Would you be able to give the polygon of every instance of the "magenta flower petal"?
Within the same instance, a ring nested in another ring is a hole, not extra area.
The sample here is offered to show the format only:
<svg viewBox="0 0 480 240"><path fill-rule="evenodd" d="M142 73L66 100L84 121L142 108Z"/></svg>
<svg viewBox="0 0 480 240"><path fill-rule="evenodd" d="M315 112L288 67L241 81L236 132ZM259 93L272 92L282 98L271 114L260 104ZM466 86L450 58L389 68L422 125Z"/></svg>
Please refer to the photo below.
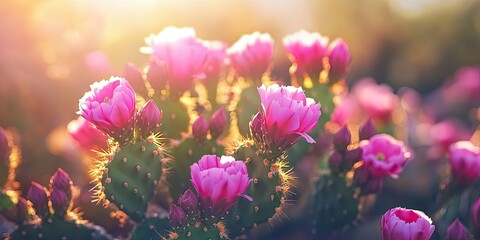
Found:
<svg viewBox="0 0 480 240"><path fill-rule="evenodd" d="M428 240L432 235L436 227L432 224L432 220L421 211L407 209L398 207L393 209L388 210L382 217L382 240Z"/></svg>

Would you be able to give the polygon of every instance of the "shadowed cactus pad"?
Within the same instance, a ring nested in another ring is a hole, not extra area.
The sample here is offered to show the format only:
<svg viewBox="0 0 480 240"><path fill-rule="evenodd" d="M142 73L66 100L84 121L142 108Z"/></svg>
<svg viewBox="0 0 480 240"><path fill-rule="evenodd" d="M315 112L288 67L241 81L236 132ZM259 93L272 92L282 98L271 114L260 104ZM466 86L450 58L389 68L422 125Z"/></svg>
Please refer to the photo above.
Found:
<svg viewBox="0 0 480 240"><path fill-rule="evenodd" d="M312 232L314 235L321 236L327 235L351 223L357 218L359 206L359 197L356 192L356 188L347 182L344 176L332 175L323 175L317 182L311 205L311 218L313 227Z"/></svg>
<svg viewBox="0 0 480 240"><path fill-rule="evenodd" d="M107 162L100 180L104 190L104 197L115 204L119 209L123 211L132 219L137 222L143 220L147 207L148 203L154 195L156 186L158 183L162 174L162 163L163 149L151 140L146 141L137 141L121 147L117 147L111 160Z"/></svg>

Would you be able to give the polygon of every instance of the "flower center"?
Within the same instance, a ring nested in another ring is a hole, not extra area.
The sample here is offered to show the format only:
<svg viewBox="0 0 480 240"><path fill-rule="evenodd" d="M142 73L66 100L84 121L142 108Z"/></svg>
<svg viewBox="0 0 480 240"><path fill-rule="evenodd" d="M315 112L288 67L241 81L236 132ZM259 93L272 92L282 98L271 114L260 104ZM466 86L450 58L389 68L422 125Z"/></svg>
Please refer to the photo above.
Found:
<svg viewBox="0 0 480 240"><path fill-rule="evenodd" d="M110 100L110 98L109 97L105 97L103 100L104 103L108 103Z"/></svg>
<svg viewBox="0 0 480 240"><path fill-rule="evenodd" d="M396 211L395 214L398 218L408 223L416 222L420 217L418 214L411 210L405 210L403 211Z"/></svg>
<svg viewBox="0 0 480 240"><path fill-rule="evenodd" d="M383 153L379 153L377 154L377 158L380 162L381 161L385 160L385 155Z"/></svg>

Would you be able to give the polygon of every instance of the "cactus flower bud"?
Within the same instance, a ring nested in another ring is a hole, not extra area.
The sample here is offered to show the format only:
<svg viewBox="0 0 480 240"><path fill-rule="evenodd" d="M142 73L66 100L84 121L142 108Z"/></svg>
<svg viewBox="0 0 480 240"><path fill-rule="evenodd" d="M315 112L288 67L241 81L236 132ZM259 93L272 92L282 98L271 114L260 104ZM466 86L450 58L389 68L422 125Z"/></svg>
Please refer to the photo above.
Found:
<svg viewBox="0 0 480 240"><path fill-rule="evenodd" d="M330 169L335 172L340 170L343 160L344 157L343 157L342 153L336 150L334 150L330 155L328 159L328 164Z"/></svg>
<svg viewBox="0 0 480 240"><path fill-rule="evenodd" d="M184 194L181 195L178 200L178 205L183 209L189 214L196 214L196 213L198 210L198 203L199 205L198 199L196 195L192 190L188 189L187 189Z"/></svg>
<svg viewBox="0 0 480 240"><path fill-rule="evenodd" d="M29 204L25 198L21 197L19 197L18 200L16 207L17 207L17 222L22 222L22 221L30 219L31 217L29 209L30 208Z"/></svg>
<svg viewBox="0 0 480 240"><path fill-rule="evenodd" d="M193 164L190 166L191 176L191 181L198 193L200 198L202 212L202 216L210 219L212 215L216 217L222 217L233 206L237 199L237 198L241 196L251 201L252 198L243 194L252 180L248 176L247 168L243 161L236 161L232 156L222 156L221 158L214 155L204 155L198 162Z"/></svg>
<svg viewBox="0 0 480 240"><path fill-rule="evenodd" d="M361 194L364 195L375 193L377 193L381 190L383 183L383 177L380 177L376 176L369 171L367 167L363 166L358 167L360 168L355 169L354 179L355 183L361 190Z"/></svg>
<svg viewBox="0 0 480 240"><path fill-rule="evenodd" d="M57 170L51 178L50 181L50 188L57 189L62 191L71 196L72 186L72 182L70 177L68 173L66 173L63 169L59 168Z"/></svg>
<svg viewBox="0 0 480 240"><path fill-rule="evenodd" d="M351 134L347 126L345 124L333 137L333 143L336 150L341 151L345 151L347 148L351 141Z"/></svg>
<svg viewBox="0 0 480 240"><path fill-rule="evenodd" d="M202 115L201 114L193 124L192 127L192 133L194 137L197 142L202 143L206 140L209 128L208 123L204 116Z"/></svg>
<svg viewBox="0 0 480 240"><path fill-rule="evenodd" d="M160 127L160 121L162 117L162 113L157 106L153 100L149 100L148 102L144 104L141 110L137 113L137 117L136 119L138 128L140 133L140 137L143 139L146 139Z"/></svg>
<svg viewBox="0 0 480 240"><path fill-rule="evenodd" d="M389 175L394 178L398 178L398 175L403 171L403 167L410 157L410 153L405 146L403 142L395 139L391 136L386 134L378 134L367 140L360 142L360 146L362 149L362 159L365 165L370 171L373 174L380 177L384 177Z"/></svg>
<svg viewBox="0 0 480 240"><path fill-rule="evenodd" d="M451 145L449 151L449 158L451 166L452 173L455 181L460 184L467 185L472 183L476 180L480 178L480 148L474 145L469 141L460 141Z"/></svg>
<svg viewBox="0 0 480 240"><path fill-rule="evenodd" d="M136 67L133 63L127 63L124 70L124 77L132 86L134 90L143 92L145 88L145 85L141 70Z"/></svg>
<svg viewBox="0 0 480 240"><path fill-rule="evenodd" d="M79 109L78 113L82 115L85 119L92 123L99 129L110 135L123 143L131 139L133 135L134 129L135 106L136 102L135 97L135 92L128 82L124 78L112 77L108 80L103 80L99 82L96 82L91 85L91 91L86 93L79 101Z"/></svg>
<svg viewBox="0 0 480 240"><path fill-rule="evenodd" d="M305 94L302 88L298 88L291 86L281 86L274 84L268 87L262 85L258 90L261 99L263 126L265 126L263 135L270 140L266 143L271 151L276 152L280 152L284 151L290 147L301 137L305 138L310 143L316 142L307 133L315 128L321 113L320 109L321 105L310 98L306 98Z"/></svg>
<svg viewBox="0 0 480 240"><path fill-rule="evenodd" d="M27 198L32 203L35 210L36 214L42 217L47 215L49 213L48 200L47 193L44 187L36 182L32 182L27 194Z"/></svg>
<svg viewBox="0 0 480 240"><path fill-rule="evenodd" d="M371 118L369 118L360 126L359 133L359 140L367 140L369 139L377 133L376 129L373 122Z"/></svg>
<svg viewBox="0 0 480 240"><path fill-rule="evenodd" d="M209 125L209 129L213 139L215 139L225 132L227 125L227 116L224 108L223 107L219 109L212 115L212 116L208 124Z"/></svg>
<svg viewBox="0 0 480 240"><path fill-rule="evenodd" d="M263 74L269 69L273 54L273 47L274 41L269 34L265 33L254 32L254 33L248 35L244 35L227 50L227 54L230 60L230 64L241 77L248 78L258 82L259 84Z"/></svg>
<svg viewBox="0 0 480 240"><path fill-rule="evenodd" d="M258 112L257 114L253 116L251 121L249 123L249 127L252 137L257 144L263 143L264 141L263 124L264 122L263 117L261 112Z"/></svg>
<svg viewBox="0 0 480 240"><path fill-rule="evenodd" d="M421 211L408 209L398 207L388 210L382 217L382 240L428 240L432 235L434 231L435 227L432 223L431 219Z"/></svg>
<svg viewBox="0 0 480 240"><path fill-rule="evenodd" d="M467 240L472 239L470 234L468 230L461 222L457 217L454 222L448 227L447 231L446 240Z"/></svg>
<svg viewBox="0 0 480 240"><path fill-rule="evenodd" d="M70 207L71 199L72 198L67 195L67 193L62 190L54 187L50 193L50 198L52 206L52 208L55 214L59 216L65 216Z"/></svg>
<svg viewBox="0 0 480 240"><path fill-rule="evenodd" d="M6 131L2 128L0 128L0 161L8 163L9 157L11 152L11 148L9 145L8 140L6 135Z"/></svg>
<svg viewBox="0 0 480 240"><path fill-rule="evenodd" d="M475 229L480 230L480 198L478 198L473 205L471 209L471 213L473 220L473 224L474 222Z"/></svg>
<svg viewBox="0 0 480 240"><path fill-rule="evenodd" d="M175 227L179 227L183 225L187 219L187 216L185 212L182 208L177 206L178 205L173 204L170 210L169 215L170 223Z"/></svg>
<svg viewBox="0 0 480 240"><path fill-rule="evenodd" d="M349 64L351 60L351 56L349 48L346 42L341 39L335 39L329 46L327 55L329 56L329 62L330 66L329 77L331 81L334 80L340 79L345 77L348 71Z"/></svg>

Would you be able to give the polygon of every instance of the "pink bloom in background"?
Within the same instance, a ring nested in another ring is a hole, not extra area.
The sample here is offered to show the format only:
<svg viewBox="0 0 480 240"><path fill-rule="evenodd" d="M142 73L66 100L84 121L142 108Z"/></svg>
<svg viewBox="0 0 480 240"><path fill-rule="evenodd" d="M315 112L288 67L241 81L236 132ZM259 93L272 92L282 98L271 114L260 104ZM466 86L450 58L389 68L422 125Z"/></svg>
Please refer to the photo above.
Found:
<svg viewBox="0 0 480 240"><path fill-rule="evenodd" d="M151 35L145 39L147 47L140 49L146 53L150 53L159 60L165 63L167 70L167 75L168 81L172 89L177 93L174 94L180 94L192 87L194 78L203 72L207 60L208 50L203 41L196 37L195 29L191 28L184 28L168 27L156 35Z"/></svg>
<svg viewBox="0 0 480 240"><path fill-rule="evenodd" d="M191 176L191 181L196 190L199 195L203 210L211 209L212 213L206 213L209 218L211 214L220 217L224 215L235 203L238 197L241 196L249 200L253 200L250 197L243 194L250 184L251 180L248 176L247 168L243 161L236 161L232 156L222 156L221 158L214 155L204 155L198 162L193 164L190 166Z"/></svg>
<svg viewBox="0 0 480 240"><path fill-rule="evenodd" d="M339 126L343 126L349 123L356 122L361 122L361 109L357 102L354 98L347 94L340 95L339 101L335 107L331 115L330 120L331 122L335 123Z"/></svg>
<svg viewBox="0 0 480 240"><path fill-rule="evenodd" d="M480 65L475 67L464 67L457 70L455 74L453 82L449 83L448 85L442 86L442 98L444 98L447 103L455 104L469 101L476 103L480 103L480 95L478 94L480 91Z"/></svg>
<svg viewBox="0 0 480 240"><path fill-rule="evenodd" d="M93 153L93 151L97 151L106 150L108 147L108 136L98 129L84 118L80 116L78 119L72 121L68 124L67 129L69 134L79 145L86 153Z"/></svg>
<svg viewBox="0 0 480 240"><path fill-rule="evenodd" d="M329 46L327 55L329 56L329 61L330 67L329 76L330 80L336 80L345 77L348 71L349 64L351 60L351 54L349 48L347 44L344 40L340 39L335 39Z"/></svg>
<svg viewBox="0 0 480 240"><path fill-rule="evenodd" d="M204 70L205 76L206 74L206 79L213 78L218 78L221 72L226 65L227 61L227 55L226 53L227 47L226 43L219 41L203 41L208 49L206 65Z"/></svg>
<svg viewBox="0 0 480 240"><path fill-rule="evenodd" d="M431 219L421 211L408 209L398 207L388 210L382 217L382 240L428 240L432 235L435 229Z"/></svg>
<svg viewBox="0 0 480 240"><path fill-rule="evenodd" d="M378 84L371 78L366 78L356 83L352 89L351 93L358 103L363 110L367 113L369 117L385 122L390 120L393 112L398 104L398 98L392 91L391 87L385 84Z"/></svg>
<svg viewBox="0 0 480 240"><path fill-rule="evenodd" d="M125 65L124 72L124 77L132 86L136 91L142 91L146 88L142 73L142 69L140 69L132 63L128 63Z"/></svg>
<svg viewBox="0 0 480 240"><path fill-rule="evenodd" d="M87 54L84 59L86 67L93 73L98 74L107 74L111 72L111 63L107 55L101 51L92 51Z"/></svg>
<svg viewBox="0 0 480 240"><path fill-rule="evenodd" d="M317 79L320 73L323 69L323 58L327 56L328 46L329 42L329 38L322 36L316 32L312 33L302 30L291 35L287 36L283 39L283 43L284 47L289 54L291 59L292 63L296 64L299 71L303 73L309 74L311 78Z"/></svg>
<svg viewBox="0 0 480 240"><path fill-rule="evenodd" d="M124 140L129 139L133 134L135 110L135 92L128 82L124 78L116 77L112 77L108 80L101 80L103 81L93 83L90 87L91 91L85 93L85 95L79 100L79 109L78 113L82 115L85 119L95 125L98 129L103 131L118 140Z"/></svg>
<svg viewBox="0 0 480 240"><path fill-rule="evenodd" d="M463 140L468 140L472 133L460 122L453 119L449 119L435 124L430 128L429 133L430 139L432 139L434 145L441 148L442 150L447 151L452 143Z"/></svg>
<svg viewBox="0 0 480 240"><path fill-rule="evenodd" d="M405 146L403 142L395 139L391 136L386 134L376 134L368 140L361 141L360 146L362 149L362 159L365 166L369 169L371 173L377 176L382 177L390 176L396 179L403 170L403 167L411 155Z"/></svg>
<svg viewBox="0 0 480 240"><path fill-rule="evenodd" d="M257 89L261 99L263 123L265 127L265 131L273 145L272 147L281 151L285 150L292 145L301 137L305 138L310 144L315 142L307 133L315 128L321 113L320 109L321 107L320 103L315 103L314 99L310 98L306 98L305 94L301 87L297 88L292 86L281 86L274 84L268 87L263 85Z"/></svg>
<svg viewBox="0 0 480 240"><path fill-rule="evenodd" d="M451 145L449 151L449 158L451 166L453 177L454 175L454 180L461 184L469 184L480 178L480 148L474 145L469 141L460 141Z"/></svg>
<svg viewBox="0 0 480 240"><path fill-rule="evenodd" d="M241 77L248 78L255 80L260 80L262 75L269 69L273 54L273 47L274 41L269 34L266 33L262 34L258 32L253 33L248 35L244 35L227 50L227 54L230 60L231 65Z"/></svg>

